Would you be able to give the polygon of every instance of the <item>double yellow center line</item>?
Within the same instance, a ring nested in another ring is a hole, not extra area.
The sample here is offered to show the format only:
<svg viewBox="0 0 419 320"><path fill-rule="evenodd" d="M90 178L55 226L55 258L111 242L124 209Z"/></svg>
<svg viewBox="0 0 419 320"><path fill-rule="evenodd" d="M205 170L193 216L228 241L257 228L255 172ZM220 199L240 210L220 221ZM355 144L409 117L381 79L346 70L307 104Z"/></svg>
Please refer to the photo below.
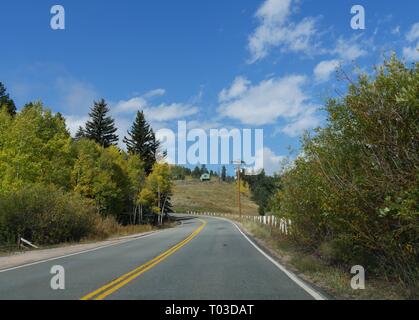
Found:
<svg viewBox="0 0 419 320"><path fill-rule="evenodd" d="M201 226L185 239L179 243L150 261L127 273L123 275L115 280L84 296L81 300L102 300L106 298L110 295L137 278L141 275L149 270L166 259L184 246L192 240L204 229L208 222L199 219L198 220L202 222Z"/></svg>

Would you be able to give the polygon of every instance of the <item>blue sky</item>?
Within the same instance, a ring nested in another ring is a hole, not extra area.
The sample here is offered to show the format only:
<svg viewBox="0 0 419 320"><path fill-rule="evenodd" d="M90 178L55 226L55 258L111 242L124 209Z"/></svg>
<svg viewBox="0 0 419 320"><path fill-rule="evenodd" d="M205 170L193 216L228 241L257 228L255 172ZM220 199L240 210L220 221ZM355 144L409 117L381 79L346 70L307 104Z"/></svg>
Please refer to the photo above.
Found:
<svg viewBox="0 0 419 320"><path fill-rule="evenodd" d="M335 79L334 70L338 64L351 75L355 67L371 73L371 65L380 63L392 50L409 62L418 61L419 27L419 2L415 0L392 1L274 0L153 0L87 1L65 0L56 1L4 0L1 4L0 28L2 35L0 78L19 107L26 102L41 99L48 108L66 115L71 132L84 122L94 99L105 98L110 104L120 130L121 138L133 120L140 105L155 128L175 128L178 120L188 120L190 128L263 128L265 132L265 168L270 173L279 169L281 159L288 154L289 146L298 150L300 134L324 123L324 115L319 109L327 98L336 96L335 90L345 85ZM62 4L66 11L66 29L54 31L50 27L50 8L55 4ZM356 4L363 5L366 11L366 30L354 30L350 27L351 7Z"/></svg>

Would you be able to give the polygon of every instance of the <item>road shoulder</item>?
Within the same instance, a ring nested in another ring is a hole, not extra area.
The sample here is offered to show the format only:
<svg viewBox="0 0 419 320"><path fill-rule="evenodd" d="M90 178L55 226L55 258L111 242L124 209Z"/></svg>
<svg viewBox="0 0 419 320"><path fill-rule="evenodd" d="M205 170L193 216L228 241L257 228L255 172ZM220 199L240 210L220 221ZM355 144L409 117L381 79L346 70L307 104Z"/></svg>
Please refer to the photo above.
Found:
<svg viewBox="0 0 419 320"><path fill-rule="evenodd" d="M324 300L335 300L336 298L324 289L313 283L310 279L300 272L286 261L283 256L282 256L275 250L264 240L255 236L239 222L235 220L228 220L238 227L241 232L252 241L261 250L269 257L289 272L296 276L299 280L305 284L324 298Z"/></svg>
<svg viewBox="0 0 419 320"><path fill-rule="evenodd" d="M0 272L4 272L8 270L36 263L41 263L45 261L50 261L68 256L75 255L116 245L153 235L161 231L159 230L148 232L105 240L100 242L88 243L69 245L65 245L55 248L35 250L31 251L14 253L0 257Z"/></svg>

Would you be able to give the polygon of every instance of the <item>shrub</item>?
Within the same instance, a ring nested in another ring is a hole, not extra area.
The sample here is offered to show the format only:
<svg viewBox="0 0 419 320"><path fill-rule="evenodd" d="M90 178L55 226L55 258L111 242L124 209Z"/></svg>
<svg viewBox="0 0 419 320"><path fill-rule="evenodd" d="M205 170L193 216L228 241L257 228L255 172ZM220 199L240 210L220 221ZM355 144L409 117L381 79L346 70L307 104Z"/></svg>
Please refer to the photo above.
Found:
<svg viewBox="0 0 419 320"><path fill-rule="evenodd" d="M395 277L410 285L418 280L419 258L419 170L419 63L409 68L394 57L378 69L374 78L363 75L349 86L348 94L343 99L332 99L327 103L328 123L313 137L306 137L303 141L303 154L282 176L282 189L276 197L278 214L292 221L292 234L295 241L305 248L323 253L330 261L347 265L362 264L372 273L382 276Z"/></svg>
<svg viewBox="0 0 419 320"><path fill-rule="evenodd" d="M89 201L74 193L66 193L52 186L47 186L40 184L29 185L13 192L7 192L0 195L0 241L3 243L15 243L19 235L36 244L56 244L64 242L78 241L87 236L94 230L95 222L98 216L95 208L91 201Z"/></svg>

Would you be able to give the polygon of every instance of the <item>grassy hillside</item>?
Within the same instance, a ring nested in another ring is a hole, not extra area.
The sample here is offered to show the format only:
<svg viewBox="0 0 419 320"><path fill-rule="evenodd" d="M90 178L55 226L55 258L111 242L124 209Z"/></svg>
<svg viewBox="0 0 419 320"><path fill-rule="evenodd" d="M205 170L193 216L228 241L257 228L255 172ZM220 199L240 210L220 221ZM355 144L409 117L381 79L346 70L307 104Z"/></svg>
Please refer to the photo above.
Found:
<svg viewBox="0 0 419 320"><path fill-rule="evenodd" d="M226 183L215 180L208 182L201 182L198 180L192 180L190 179L185 181L176 181L172 201L175 211L179 213L189 211L227 213L238 213L236 195L236 185L233 183ZM248 190L242 190L242 194L241 198L242 202L242 213L245 215L258 215L258 207L254 202L250 200L250 194Z"/></svg>

